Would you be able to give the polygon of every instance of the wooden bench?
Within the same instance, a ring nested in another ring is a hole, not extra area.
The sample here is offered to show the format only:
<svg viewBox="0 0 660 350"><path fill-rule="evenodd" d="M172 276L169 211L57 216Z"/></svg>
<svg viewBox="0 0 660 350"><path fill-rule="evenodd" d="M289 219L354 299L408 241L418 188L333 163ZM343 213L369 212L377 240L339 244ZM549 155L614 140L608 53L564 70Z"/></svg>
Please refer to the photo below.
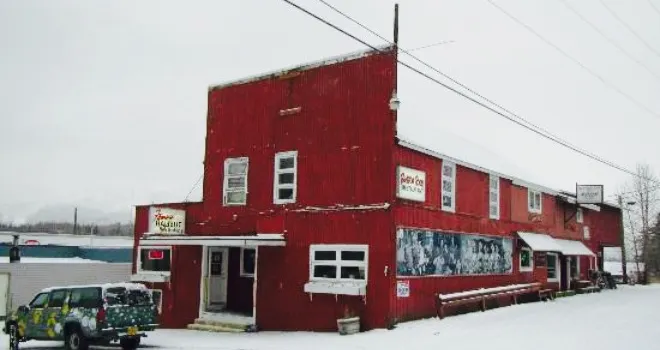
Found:
<svg viewBox="0 0 660 350"><path fill-rule="evenodd" d="M481 303L481 311L486 311L486 301L492 299L504 297L511 297L514 304L517 304L517 298L521 295L533 293L539 291L541 287L541 283L532 283L528 284L521 284L498 287L490 288L484 288L449 294L437 294L435 298L437 315L440 319L444 318L445 307L450 306L462 305L479 302Z"/></svg>
<svg viewBox="0 0 660 350"><path fill-rule="evenodd" d="M539 301L543 301L554 300L555 298L555 294L553 289L545 288L543 289L539 289L538 291L538 295Z"/></svg>
<svg viewBox="0 0 660 350"><path fill-rule="evenodd" d="M579 288L578 287L577 292L581 294L588 293L600 292L602 290L597 286L586 286L588 287Z"/></svg>

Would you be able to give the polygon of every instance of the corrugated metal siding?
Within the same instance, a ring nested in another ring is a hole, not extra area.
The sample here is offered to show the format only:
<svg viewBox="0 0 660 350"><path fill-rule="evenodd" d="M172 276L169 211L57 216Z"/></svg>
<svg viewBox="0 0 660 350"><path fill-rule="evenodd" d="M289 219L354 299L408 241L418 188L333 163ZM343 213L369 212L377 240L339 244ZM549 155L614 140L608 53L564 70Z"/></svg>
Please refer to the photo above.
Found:
<svg viewBox="0 0 660 350"><path fill-rule="evenodd" d="M109 263L0 263L0 272L7 272L11 274L10 290L13 309L30 302L37 292L44 288L56 286L79 285L130 281L131 265L126 263L113 264Z"/></svg>

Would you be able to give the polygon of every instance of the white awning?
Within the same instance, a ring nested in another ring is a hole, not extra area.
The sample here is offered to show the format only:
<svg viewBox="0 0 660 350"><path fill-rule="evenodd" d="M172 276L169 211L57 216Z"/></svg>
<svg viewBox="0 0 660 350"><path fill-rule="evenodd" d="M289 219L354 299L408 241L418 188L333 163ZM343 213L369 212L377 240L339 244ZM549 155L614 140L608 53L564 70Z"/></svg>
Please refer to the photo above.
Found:
<svg viewBox="0 0 660 350"><path fill-rule="evenodd" d="M544 251L561 252L561 247L551 236L544 234L535 233L527 232L517 232L518 236L534 251Z"/></svg>
<svg viewBox="0 0 660 350"><path fill-rule="evenodd" d="M139 246L213 246L236 247L278 246L285 246L286 242L282 234L265 234L234 236L201 236L179 235L163 235L153 236L146 234L139 242Z"/></svg>
<svg viewBox="0 0 660 350"><path fill-rule="evenodd" d="M593 252L580 241L569 240L561 239L555 239L555 241L561 248L561 253L564 255L575 255L596 256Z"/></svg>

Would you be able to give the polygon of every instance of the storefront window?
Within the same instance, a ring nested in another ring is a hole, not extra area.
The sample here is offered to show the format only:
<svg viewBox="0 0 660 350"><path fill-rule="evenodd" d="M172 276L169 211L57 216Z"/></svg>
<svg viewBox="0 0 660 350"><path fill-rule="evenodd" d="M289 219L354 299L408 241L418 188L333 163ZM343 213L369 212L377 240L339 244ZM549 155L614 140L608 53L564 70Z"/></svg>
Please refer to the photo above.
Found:
<svg viewBox="0 0 660 350"><path fill-rule="evenodd" d="M521 248L520 253L520 271L532 271L533 269L533 254L531 250L527 248Z"/></svg>
<svg viewBox="0 0 660 350"><path fill-rule="evenodd" d="M359 245L312 245L310 254L311 274L310 278L313 280L366 280L367 260L367 246Z"/></svg>
<svg viewBox="0 0 660 350"><path fill-rule="evenodd" d="M246 277L250 277L254 276L255 269L256 255L256 250L252 248L242 248L241 251L241 276Z"/></svg>
<svg viewBox="0 0 660 350"><path fill-rule="evenodd" d="M547 253L546 268L547 266L547 275L548 281L558 281L557 259L558 258L556 254L552 253Z"/></svg>
<svg viewBox="0 0 660 350"><path fill-rule="evenodd" d="M144 272L170 272L171 262L171 248L166 248L159 247L157 248L140 248L140 270Z"/></svg>

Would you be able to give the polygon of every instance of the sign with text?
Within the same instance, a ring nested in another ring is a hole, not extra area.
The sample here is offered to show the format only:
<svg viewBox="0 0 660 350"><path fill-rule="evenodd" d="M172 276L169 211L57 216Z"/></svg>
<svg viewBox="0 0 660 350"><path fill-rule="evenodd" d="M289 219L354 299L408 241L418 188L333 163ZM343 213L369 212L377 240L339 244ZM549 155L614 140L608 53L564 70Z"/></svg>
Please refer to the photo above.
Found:
<svg viewBox="0 0 660 350"><path fill-rule="evenodd" d="M577 184L576 187L576 192L577 202L581 204L602 204L604 199L604 194L603 185L581 185Z"/></svg>
<svg viewBox="0 0 660 350"><path fill-rule="evenodd" d="M425 200L426 185L425 178L425 172L401 166L397 166L397 190L396 195L400 198L415 201L424 202Z"/></svg>
<svg viewBox="0 0 660 350"><path fill-rule="evenodd" d="M410 296L410 288L409 281L405 280L400 280L398 281L397 282L397 297L404 298L406 298Z"/></svg>
<svg viewBox="0 0 660 350"><path fill-rule="evenodd" d="M185 219L186 215L185 210L174 209L161 207L151 207L149 214L150 219L149 226L149 234L180 235L185 234Z"/></svg>

